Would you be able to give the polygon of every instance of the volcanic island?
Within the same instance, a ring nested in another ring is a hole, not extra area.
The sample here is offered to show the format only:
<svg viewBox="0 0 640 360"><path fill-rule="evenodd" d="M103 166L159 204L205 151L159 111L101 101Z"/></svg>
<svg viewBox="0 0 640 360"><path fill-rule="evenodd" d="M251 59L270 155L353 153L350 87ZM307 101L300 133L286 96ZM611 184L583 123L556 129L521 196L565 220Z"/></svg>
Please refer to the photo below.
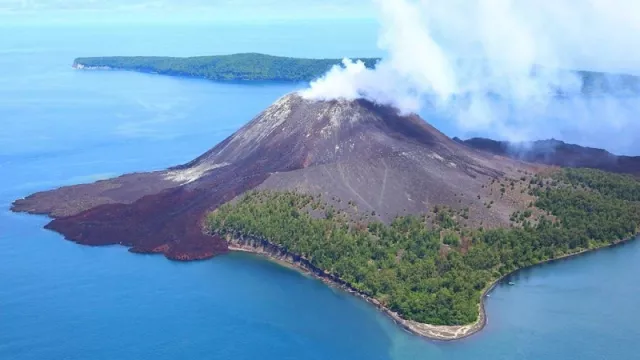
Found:
<svg viewBox="0 0 640 360"><path fill-rule="evenodd" d="M124 245L133 253L163 253L168 259L185 261L207 259L233 251L249 251L283 262L368 301L410 332L432 339L449 340L464 338L482 329L486 322L482 299L498 280L518 269L626 241L638 233L640 214L640 185L633 173L640 163L634 158L624 158L624 167L614 155L590 163L586 156L581 163L572 160L587 148L570 148L576 151L525 157L506 150L505 144L486 139L452 140L415 114L405 115L390 107L363 100L311 101L294 92L279 99L242 128L193 161L161 171L128 174L106 180L37 193L13 202L12 211L46 215L53 219L45 227L61 234L67 239L85 245ZM574 163L587 168L563 167Z"/></svg>

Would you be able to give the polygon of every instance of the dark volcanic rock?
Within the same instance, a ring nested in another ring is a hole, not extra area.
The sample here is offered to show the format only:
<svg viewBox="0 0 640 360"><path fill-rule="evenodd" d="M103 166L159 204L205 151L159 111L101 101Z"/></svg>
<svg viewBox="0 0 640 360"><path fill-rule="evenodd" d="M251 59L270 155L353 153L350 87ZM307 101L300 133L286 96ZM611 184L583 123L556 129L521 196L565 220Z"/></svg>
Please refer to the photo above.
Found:
<svg viewBox="0 0 640 360"><path fill-rule="evenodd" d="M619 156L602 149L580 146L553 139L536 141L528 143L513 143L482 138L472 138L467 140L453 139L457 141L478 150L486 151L498 155L505 156L524 161L536 163L566 167L579 167L599 169L606 171L636 175L640 175L640 157L628 156Z"/></svg>
<svg viewBox="0 0 640 360"><path fill-rule="evenodd" d="M130 251L144 253L162 253L171 259L184 260L203 259L227 251L227 244L222 238L203 234L201 221L207 212L252 188L291 190L323 195L325 200L343 208L350 202L354 216L365 214L368 219L377 218L387 222L398 214L423 213L440 204L472 209L472 222L488 224L507 224L509 216L519 205L518 200L498 201L491 209L487 209L480 198L489 180L529 169L527 165L506 159L495 161L493 156L472 150L450 139L415 115L401 116L392 108L378 106L366 101L308 101L295 94L283 97L234 134L192 162L162 171L132 174L90 184L71 186L32 195L13 204L12 210L48 215L54 218L46 227L62 234L68 239L82 244L97 245L120 244L130 247Z"/></svg>
<svg viewBox="0 0 640 360"><path fill-rule="evenodd" d="M155 194L167 188L175 187L176 183L166 179L164 173L160 172L136 173L124 175L113 179L99 181L94 183L63 187L54 191L40 192L14 202L12 210L37 214L44 214L53 217L64 217L105 204L129 204L146 195Z"/></svg>

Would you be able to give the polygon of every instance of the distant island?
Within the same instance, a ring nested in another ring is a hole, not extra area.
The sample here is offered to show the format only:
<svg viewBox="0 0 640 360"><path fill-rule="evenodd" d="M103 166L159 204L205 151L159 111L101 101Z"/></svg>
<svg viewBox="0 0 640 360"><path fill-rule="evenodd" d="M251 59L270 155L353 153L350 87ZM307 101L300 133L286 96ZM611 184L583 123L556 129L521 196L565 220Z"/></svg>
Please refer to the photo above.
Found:
<svg viewBox="0 0 640 360"><path fill-rule="evenodd" d="M300 82L309 81L320 76L328 71L332 66L341 64L342 59L308 59L274 56L256 53L245 53L228 55L189 57L184 58L176 57L135 56L131 57L84 57L75 59L73 66L78 69L99 69L124 70L175 76L201 78L216 81L267 81ZM379 59L375 58L358 58L368 67L372 69Z"/></svg>
<svg viewBox="0 0 640 360"><path fill-rule="evenodd" d="M241 53L228 55L185 57L125 56L91 57L79 57L74 60L73 67L77 69L90 70L122 70L165 75L199 78L215 81L236 81L249 82L258 81L299 82L307 82L322 76L334 65L341 65L343 59L312 59L275 56L257 53ZM575 71L563 70L563 72L576 74L581 83L580 89L582 94L606 94L623 95L640 93L640 77L632 75L579 70ZM381 58L351 58L363 61L368 68L373 68ZM559 96L567 95L560 89L556 89ZM531 71L534 75L541 67L534 67Z"/></svg>
<svg viewBox="0 0 640 360"><path fill-rule="evenodd" d="M12 211L51 215L53 219L45 228L64 234L65 238L86 245L122 244L137 253L159 253L175 260L201 260L232 251L249 251L282 261L368 301L411 332L434 339L454 341L480 331L487 322L482 299L498 280L518 269L623 242L635 236L640 229L640 181L632 175L606 172L596 169L573 169L528 162L472 147L465 142L447 137L417 115L401 115L396 109L362 100L309 101L294 93L281 98L232 135L189 163L160 171L127 174L120 177L33 194L13 202ZM561 159L547 163L573 165L561 150ZM580 165L607 169L600 158L593 162ZM594 151L576 146L573 151Z"/></svg>
<svg viewBox="0 0 640 360"><path fill-rule="evenodd" d="M524 161L565 167L594 168L611 172L640 176L640 157L615 155L603 149L587 147L552 139L520 143L514 143L477 137L465 140L454 137L453 140L464 144L470 147L498 155L505 156Z"/></svg>

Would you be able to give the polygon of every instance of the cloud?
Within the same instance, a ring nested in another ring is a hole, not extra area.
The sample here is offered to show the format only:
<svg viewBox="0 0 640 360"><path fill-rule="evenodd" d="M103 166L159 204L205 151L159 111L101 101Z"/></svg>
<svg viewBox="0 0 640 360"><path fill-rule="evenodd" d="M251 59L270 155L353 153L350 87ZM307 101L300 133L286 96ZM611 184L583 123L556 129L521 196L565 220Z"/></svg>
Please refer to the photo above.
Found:
<svg viewBox="0 0 640 360"><path fill-rule="evenodd" d="M365 98L381 103L395 106L406 112L414 112L426 107L449 118L461 132L489 132L510 140L526 140L548 134L550 125L567 133L577 131L584 135L595 129L623 129L629 126L640 128L632 115L640 110L640 103L634 99L621 100L613 96L584 97L581 91L582 79L575 74L564 69L600 69L618 71L638 70L640 62L640 39L636 35L640 29L640 2L633 0L581 0L567 1L509 0L375 0L380 26L379 46L387 54L374 70L364 69L363 65L345 60L345 66L335 68L302 92L305 97L314 99L345 98ZM558 91L570 95L559 100Z"/></svg>

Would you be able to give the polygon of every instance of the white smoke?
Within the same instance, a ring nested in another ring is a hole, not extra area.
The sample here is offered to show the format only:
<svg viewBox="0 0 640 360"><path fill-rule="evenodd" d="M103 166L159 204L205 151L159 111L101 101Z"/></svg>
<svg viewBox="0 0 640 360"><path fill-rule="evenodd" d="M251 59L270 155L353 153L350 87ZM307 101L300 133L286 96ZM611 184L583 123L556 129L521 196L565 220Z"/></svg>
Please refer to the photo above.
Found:
<svg viewBox="0 0 640 360"><path fill-rule="evenodd" d="M425 108L434 109L452 119L460 131L472 133L489 129L498 136L517 141L547 135L546 128L552 123L562 122L562 131L581 131L581 136L600 128L610 131L612 124L617 129L638 124L633 115L640 110L640 103L628 100L624 104L613 98L586 99L581 92L582 80L575 74L564 69L597 69L621 72L640 69L640 0L626 0L374 0L379 14L380 26L379 47L387 53L374 69L367 69L363 63L345 59L343 66L336 66L301 93L304 97L317 100L365 98L383 104L395 106L404 112L416 112ZM566 94L575 95L558 100L558 89ZM637 107L630 110L629 103Z"/></svg>

